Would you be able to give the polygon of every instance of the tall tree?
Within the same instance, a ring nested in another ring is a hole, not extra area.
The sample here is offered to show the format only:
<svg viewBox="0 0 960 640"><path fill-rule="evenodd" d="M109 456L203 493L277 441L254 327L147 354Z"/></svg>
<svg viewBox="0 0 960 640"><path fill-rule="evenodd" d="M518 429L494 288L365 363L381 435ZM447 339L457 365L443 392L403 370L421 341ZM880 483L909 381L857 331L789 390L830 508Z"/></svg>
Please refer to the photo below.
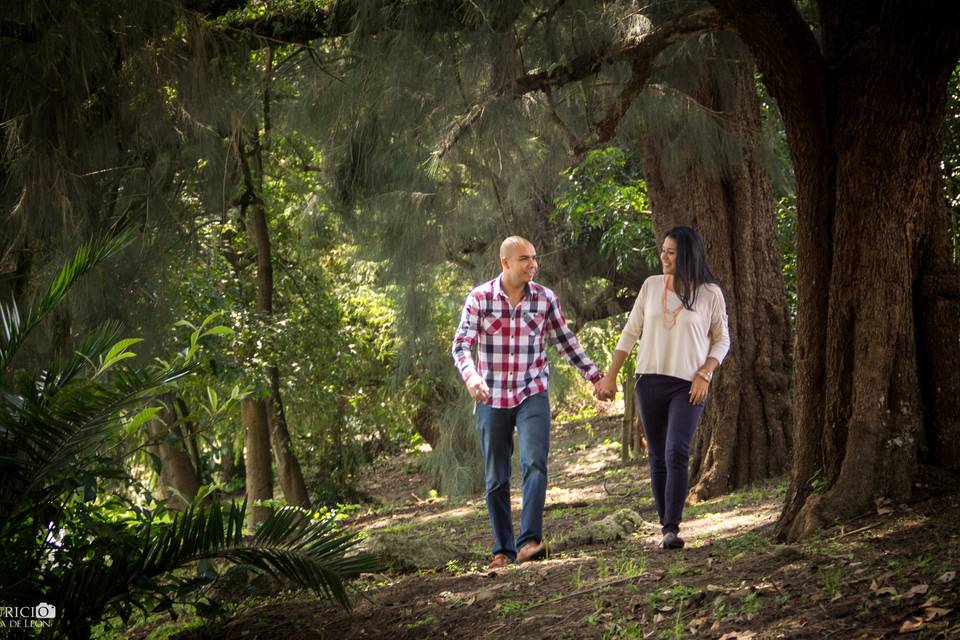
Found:
<svg viewBox="0 0 960 640"><path fill-rule="evenodd" d="M765 83L780 107L796 175L798 206L797 238L798 296L795 397L796 447L786 504L777 527L788 540L802 537L827 523L867 512L877 498L908 499L923 449L932 462L956 466L960 459L960 360L958 274L950 256L940 172L946 84L960 54L960 9L947 0L918 4L899 1L816 2L819 33L813 31L792 1L778 0L761 5L743 0L710 0L732 22L753 53Z"/></svg>
<svg viewBox="0 0 960 640"><path fill-rule="evenodd" d="M694 100L695 107L658 112L657 120L638 141L643 157L642 165L659 234L678 224L693 226L703 235L712 267L725 292L732 340L731 351L711 387L710 407L699 425L691 454L691 494L705 499L787 471L791 427L787 367L790 337L769 170L765 156L753 62L738 40L729 34L720 34L684 45L662 74L684 100Z"/></svg>
<svg viewBox="0 0 960 640"><path fill-rule="evenodd" d="M268 143L271 130L270 112L271 100L270 89L273 71L273 47L267 47L262 92L263 140L255 125L250 146L246 145L239 116L235 118L234 129L235 147L243 181L244 192L240 202L242 219L248 210L250 215L247 227L256 257L258 286L257 291L257 311L266 325L272 321L274 292L273 261L265 201L263 196L264 180L263 146ZM276 461L280 483L288 503L309 508L310 502L300 463L294 451L283 406L279 365L274 354L266 369L270 387L270 396L267 402L267 416L273 453Z"/></svg>

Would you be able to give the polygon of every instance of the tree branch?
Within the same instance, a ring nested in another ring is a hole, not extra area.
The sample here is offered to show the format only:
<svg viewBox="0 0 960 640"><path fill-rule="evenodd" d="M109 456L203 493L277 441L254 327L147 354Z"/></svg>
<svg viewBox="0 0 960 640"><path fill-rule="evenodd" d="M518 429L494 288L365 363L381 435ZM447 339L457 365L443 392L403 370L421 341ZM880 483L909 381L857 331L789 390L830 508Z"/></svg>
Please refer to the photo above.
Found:
<svg viewBox="0 0 960 640"><path fill-rule="evenodd" d="M608 118L617 120L606 125L615 128L619 119L615 112L626 103L629 107L630 92L637 93L649 76L653 61L662 51L672 44L690 36L727 29L726 23L715 10L701 10L656 27L644 35L630 37L612 46L599 49L576 57L565 64L556 66L548 70L530 72L485 94L462 116L456 120L433 154L440 159L452 148L468 129L480 119L488 106L503 98L516 98L535 91L542 91L579 81L597 73L605 67L619 62L630 61L634 68L634 76L621 98L608 114Z"/></svg>
<svg viewBox="0 0 960 640"><path fill-rule="evenodd" d="M828 128L828 107L826 98L828 70L817 40L791 0L770 0L761 6L749 0L709 0L730 22L753 54L766 86L777 101L788 130L808 140L810 148L816 148Z"/></svg>

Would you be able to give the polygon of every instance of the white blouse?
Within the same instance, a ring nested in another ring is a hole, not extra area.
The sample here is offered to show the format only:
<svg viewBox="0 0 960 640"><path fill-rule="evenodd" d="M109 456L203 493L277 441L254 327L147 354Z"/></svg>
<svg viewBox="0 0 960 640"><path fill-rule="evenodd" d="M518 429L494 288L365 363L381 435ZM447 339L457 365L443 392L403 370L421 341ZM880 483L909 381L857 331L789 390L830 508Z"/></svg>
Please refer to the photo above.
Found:
<svg viewBox="0 0 960 640"><path fill-rule="evenodd" d="M636 374L661 374L692 381L697 371L709 357L714 357L718 362L722 362L730 347L725 301L719 287L714 284L700 285L692 312L684 307L674 319L664 314L662 301L665 285L664 275L655 275L645 280L615 349L629 353L639 337L640 341L637 358ZM681 307L681 300L673 291L667 290L667 306L671 311Z"/></svg>

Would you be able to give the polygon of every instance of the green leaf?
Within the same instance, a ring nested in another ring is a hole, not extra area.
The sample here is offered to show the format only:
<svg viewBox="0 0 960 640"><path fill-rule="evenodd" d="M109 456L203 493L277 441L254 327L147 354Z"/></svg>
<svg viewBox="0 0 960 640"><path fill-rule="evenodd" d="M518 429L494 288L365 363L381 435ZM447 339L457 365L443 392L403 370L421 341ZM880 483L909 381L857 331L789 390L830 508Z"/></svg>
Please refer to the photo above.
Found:
<svg viewBox="0 0 960 640"><path fill-rule="evenodd" d="M217 325L207 330L202 334L205 336L209 335L226 336L232 335L235 333L234 330L229 327L221 325Z"/></svg>
<svg viewBox="0 0 960 640"><path fill-rule="evenodd" d="M131 436L135 435L139 428L144 424L155 417L162 409L162 407L157 406L145 408L139 412L125 425L124 429L127 435Z"/></svg>

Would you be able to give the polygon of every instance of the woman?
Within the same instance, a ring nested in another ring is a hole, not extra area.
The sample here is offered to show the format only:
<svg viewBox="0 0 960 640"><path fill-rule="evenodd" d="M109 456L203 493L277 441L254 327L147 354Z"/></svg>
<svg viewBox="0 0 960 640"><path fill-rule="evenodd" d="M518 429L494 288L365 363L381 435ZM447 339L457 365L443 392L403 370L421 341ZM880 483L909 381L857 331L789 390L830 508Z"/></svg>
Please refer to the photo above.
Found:
<svg viewBox="0 0 960 640"><path fill-rule="evenodd" d="M666 232L660 252L663 275L650 277L644 282L616 347L611 366L596 388L597 397L610 400L616 393L618 372L638 338L636 398L647 439L652 489L664 536L659 545L663 549L682 549L684 542L678 533L688 489L688 464L690 444L706 400L713 374L730 348L724 297L707 264L703 241L693 228L678 225Z"/></svg>

